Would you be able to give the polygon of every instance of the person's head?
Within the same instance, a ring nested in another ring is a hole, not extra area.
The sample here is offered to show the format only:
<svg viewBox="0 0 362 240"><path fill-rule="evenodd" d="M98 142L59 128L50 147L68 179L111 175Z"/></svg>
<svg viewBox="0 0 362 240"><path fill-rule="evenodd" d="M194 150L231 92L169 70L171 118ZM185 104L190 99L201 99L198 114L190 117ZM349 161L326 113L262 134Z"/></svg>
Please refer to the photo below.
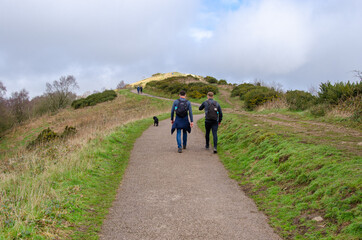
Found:
<svg viewBox="0 0 362 240"><path fill-rule="evenodd" d="M181 90L179 94L181 98L182 96L184 98L186 96L186 92L183 90Z"/></svg>
<svg viewBox="0 0 362 240"><path fill-rule="evenodd" d="M212 99L214 95L214 93L212 92L208 92L207 94L207 98L210 99Z"/></svg>

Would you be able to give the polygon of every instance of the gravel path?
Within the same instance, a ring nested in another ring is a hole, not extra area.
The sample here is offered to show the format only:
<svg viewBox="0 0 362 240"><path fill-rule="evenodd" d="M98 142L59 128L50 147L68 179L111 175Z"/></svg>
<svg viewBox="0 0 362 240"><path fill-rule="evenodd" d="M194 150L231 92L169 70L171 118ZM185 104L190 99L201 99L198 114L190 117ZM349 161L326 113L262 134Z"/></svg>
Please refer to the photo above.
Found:
<svg viewBox="0 0 362 240"><path fill-rule="evenodd" d="M204 136L200 129L194 127L188 141L187 149L180 154L177 150L175 135L170 136L170 120L160 121L160 127L150 126L136 142L130 158L130 162L110 212L105 221L99 239L225 239L229 240L236 239L254 240L261 239L269 240L280 239L268 224L265 215L258 211L253 201L242 192L235 181L230 179L227 172L216 154L209 150L204 149ZM195 116L195 122L203 116Z"/></svg>

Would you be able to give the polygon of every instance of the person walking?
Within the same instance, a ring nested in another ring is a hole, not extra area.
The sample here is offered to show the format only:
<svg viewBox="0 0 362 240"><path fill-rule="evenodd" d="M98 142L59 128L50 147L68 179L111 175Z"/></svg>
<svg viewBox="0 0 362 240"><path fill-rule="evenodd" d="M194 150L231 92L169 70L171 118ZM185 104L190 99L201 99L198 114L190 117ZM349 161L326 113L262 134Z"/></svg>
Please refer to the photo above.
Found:
<svg viewBox="0 0 362 240"><path fill-rule="evenodd" d="M144 87L140 86L140 91L141 95L143 92L143 88Z"/></svg>
<svg viewBox="0 0 362 240"><path fill-rule="evenodd" d="M182 145L184 150L185 148L186 150L187 142L187 132L191 133L191 129L193 126L193 118L192 109L191 105L189 101L185 99L186 97L186 92L182 89L179 94L179 99L175 100L172 106L171 113L171 122L172 126L171 131L171 135L176 129L177 131L176 137L178 149L178 153L182 153ZM181 142L181 129L183 133L183 142ZM174 115L176 112L176 118L174 122ZM190 120L189 122L189 118L190 116Z"/></svg>
<svg viewBox="0 0 362 240"><path fill-rule="evenodd" d="M140 86L138 86L137 88L137 92L139 95L140 90Z"/></svg>
<svg viewBox="0 0 362 240"><path fill-rule="evenodd" d="M218 127L221 123L223 116L221 108L219 103L214 100L213 97L214 96L213 92L208 92L207 97L207 101L203 102L199 108L199 110L201 110L205 109L205 128L206 132L205 135L206 143L205 148L209 150L209 142L210 130L212 130L214 146L213 152L217 154L217 143L218 139L217 134Z"/></svg>

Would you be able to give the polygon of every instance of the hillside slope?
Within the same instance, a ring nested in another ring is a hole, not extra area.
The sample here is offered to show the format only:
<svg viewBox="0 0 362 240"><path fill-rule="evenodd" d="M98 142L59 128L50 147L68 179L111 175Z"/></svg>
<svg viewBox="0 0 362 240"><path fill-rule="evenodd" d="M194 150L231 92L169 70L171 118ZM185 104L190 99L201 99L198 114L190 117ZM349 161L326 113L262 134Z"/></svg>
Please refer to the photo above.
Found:
<svg viewBox="0 0 362 240"><path fill-rule="evenodd" d="M175 77L181 77L181 76L185 77L189 75L190 75L195 78L198 78L200 81L205 82L206 82L203 77L197 75L191 74L185 74L177 72L172 72L168 73L161 73L153 74L152 77L147 78L136 82L128 85L132 86L130 87L135 87L140 86L145 87L145 86L148 82L155 81L160 81L164 80L168 78Z"/></svg>

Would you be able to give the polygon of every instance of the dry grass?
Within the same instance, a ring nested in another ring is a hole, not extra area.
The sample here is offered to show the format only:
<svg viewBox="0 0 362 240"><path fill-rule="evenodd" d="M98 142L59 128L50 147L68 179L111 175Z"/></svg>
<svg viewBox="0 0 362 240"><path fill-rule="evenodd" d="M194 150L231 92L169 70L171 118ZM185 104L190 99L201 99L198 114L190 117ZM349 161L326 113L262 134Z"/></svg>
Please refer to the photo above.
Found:
<svg viewBox="0 0 362 240"><path fill-rule="evenodd" d="M331 117L335 117L348 118L352 117L356 112L361 110L362 108L362 96L360 95L358 95L340 103L329 111L327 112L327 116Z"/></svg>
<svg viewBox="0 0 362 240"><path fill-rule="evenodd" d="M289 106L284 97L281 98L273 99L270 101L265 102L263 105L257 107L256 110L257 111L269 110L278 109L287 109Z"/></svg>
<svg viewBox="0 0 362 240"><path fill-rule="evenodd" d="M186 76L190 74L185 74L177 72L172 72L170 73L165 73L156 75L142 80L134 83L130 84L131 87L141 86L145 87L145 86L148 82L155 81L161 81L171 77L180 76ZM205 81L203 79L203 77L197 75L191 74L192 76L197 78L201 80L201 81Z"/></svg>
<svg viewBox="0 0 362 240"><path fill-rule="evenodd" d="M17 232L21 232L24 227L37 221L45 221L44 224L37 222L36 225L44 225L42 235L50 238L64 235L57 227L51 215L44 217L40 220L37 215L45 209L52 208L52 214L67 214L61 209L54 209L58 200L64 197L64 193L55 192L52 185L61 182L67 177L63 174L70 170L79 169L79 173L90 168L90 164L80 154L93 138L101 139L113 131L118 126L137 120L151 117L169 111L169 102L135 95L128 92L124 92L113 101L104 103L78 110L66 109L53 116L46 116L30 121L25 125L13 129L5 138L6 143L2 143L3 150L0 165L0 229L10 228ZM33 151L26 151L26 144L37 136L38 132L47 127L57 132L61 132L67 125L76 127L78 133L73 137L64 142L60 140L46 146L40 147ZM78 189L68 189L68 194L75 194Z"/></svg>

